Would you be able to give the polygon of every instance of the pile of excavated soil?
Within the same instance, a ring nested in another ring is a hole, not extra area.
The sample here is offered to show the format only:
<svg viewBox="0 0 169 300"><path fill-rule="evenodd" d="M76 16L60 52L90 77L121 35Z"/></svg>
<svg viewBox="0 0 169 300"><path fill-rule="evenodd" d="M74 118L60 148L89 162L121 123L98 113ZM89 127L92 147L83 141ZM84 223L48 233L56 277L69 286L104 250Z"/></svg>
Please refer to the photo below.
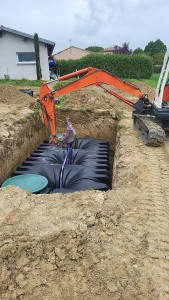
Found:
<svg viewBox="0 0 169 300"><path fill-rule="evenodd" d="M64 100L64 105L67 107L74 107L75 109L79 109L83 108L83 109L87 108L93 110L97 109L104 110L108 110L112 109L116 111L119 110L127 110L131 111L131 107L126 105L126 104L107 92L103 89L100 87L93 86L91 87L86 87L68 94L66 96ZM124 96L124 93L119 93Z"/></svg>
<svg viewBox="0 0 169 300"><path fill-rule="evenodd" d="M0 87L0 103L1 107L0 114L1 130L0 135L0 139L6 138L13 134L15 128L17 123L23 123L32 113L34 108L40 108L40 99L39 101L40 93L40 88L36 87L20 87L9 85L2 84ZM78 109L105 110L117 112L122 111L128 111L132 112L132 108L126 104L122 101L113 96L108 93L100 87L92 86L77 90L66 95L64 101L64 106L71 108ZM144 83L139 81L134 83L140 88L143 93L148 93L150 100L153 100L155 91L153 88L149 87ZM115 92L119 92L120 95L134 102L137 102L137 98L118 90L111 87ZM21 92L20 89L29 89L33 90L33 97Z"/></svg>
<svg viewBox="0 0 169 300"><path fill-rule="evenodd" d="M39 98L39 88L37 87L20 87L11 85L1 84L0 87L0 103L2 103L10 105L10 104L15 105L19 105L22 107L28 107L35 103ZM24 93L20 90L29 89L33 90L33 97L29 96L28 94Z"/></svg>
<svg viewBox="0 0 169 300"><path fill-rule="evenodd" d="M86 87L67 94L64 100L64 104L68 107L73 107L76 109L86 108L93 109L100 109L104 110L113 109L116 111L124 110L128 111L132 111L132 108L126 104L121 100L110 94L100 87L93 86L91 87ZM152 88L147 86L148 85L143 82L138 81L133 83L139 87L142 93L148 94L149 100L152 101L154 100L155 91L156 90ZM107 88L112 90L117 93L121 96L135 103L135 102L139 99L135 97L117 89L113 88L114 87L103 85Z"/></svg>
<svg viewBox="0 0 169 300"><path fill-rule="evenodd" d="M164 145L156 148L148 147L142 142L133 128L131 115L132 109L122 102L97 87L91 87L77 91L66 96L65 103L73 108L88 108L90 103L93 108L106 110L105 115L106 121L109 127L107 114L114 111L123 110L124 114L118 126L113 173L113 188L107 192L91 190L67 194L35 195L12 186L0 189L0 220L1 224L0 239L0 258L1 262L0 293L0 299L5 300L21 299L26 300L40 299L45 300L113 300L154 300L169 299L168 279L169 275L169 239L168 235L169 221L169 204L168 200L169 190L168 176L169 172L169 142L168 135ZM17 126L15 122L20 116L20 112L25 111L25 117L30 106L36 99L29 98L30 96L18 93L20 88L5 86L3 96L0 101L3 112L1 116L1 130L10 134L8 125L9 119L16 116L11 120L13 131L17 136ZM143 83L137 83L143 93L148 93L152 101L154 90ZM16 98L11 102L10 94L13 88L12 96ZM77 114L77 126L80 121L80 115ZM4 136L4 140L8 141L8 137ZM76 118L76 110L73 117ZM18 134L17 138L23 138ZM131 95L130 100L134 100ZM103 115L101 117L104 123Z"/></svg>
<svg viewBox="0 0 169 300"><path fill-rule="evenodd" d="M155 97L155 93L156 89L149 86L145 83L141 81L138 81L134 82L135 85L139 87L139 88L143 94L147 94L149 100L152 101L153 101Z"/></svg>
<svg viewBox="0 0 169 300"><path fill-rule="evenodd" d="M0 140L7 138L11 135L13 135L16 127L17 123L24 123L25 120L33 113L33 109L35 108L39 108L40 106L39 93L39 88L33 87L18 87L11 85L7 85L4 84L0 85L0 119L1 125L0 136ZM33 97L27 94L20 91L22 89L28 89L26 88L33 90Z"/></svg>

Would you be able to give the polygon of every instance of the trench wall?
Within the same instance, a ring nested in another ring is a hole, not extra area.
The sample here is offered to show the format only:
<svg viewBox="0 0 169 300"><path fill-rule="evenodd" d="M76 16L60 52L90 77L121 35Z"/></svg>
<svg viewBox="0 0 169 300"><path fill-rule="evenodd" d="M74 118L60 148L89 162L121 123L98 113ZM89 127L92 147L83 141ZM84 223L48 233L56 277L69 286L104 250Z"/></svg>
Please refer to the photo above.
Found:
<svg viewBox="0 0 169 300"><path fill-rule="evenodd" d="M87 300L98 293L100 299L100 288L103 284L103 279L110 269L114 276L116 269L113 260L110 267L110 259L106 264L100 254L106 256L105 252L106 224L112 218L112 227L122 212L116 212L117 203L112 191L105 192L88 190L88 191L71 194L31 195L30 193L11 186L7 187L0 189L1 204L0 217L2 228L0 236L0 257L2 261L2 276L0 280L2 295L2 299L51 299L84 299L84 293ZM110 149L110 168L113 168L113 157L116 141L116 126L115 121L109 113L97 113L74 111L57 111L56 115L58 132L66 132L64 123L66 116L69 116L77 132L79 138L88 135L92 138L101 138L109 141ZM13 169L17 168L43 141L48 136L40 115L34 116L16 130L15 139L9 143L4 151L4 174L1 173L1 178L6 179ZM110 292L107 288L105 283L105 287L101 297L105 299ZM114 236L113 230L109 228L109 238ZM5 167L8 162L8 172ZM107 251L110 242L107 241ZM104 263L100 263L100 258ZM105 282L109 280L107 276ZM10 222L14 224L9 226Z"/></svg>
<svg viewBox="0 0 169 300"><path fill-rule="evenodd" d="M8 178L9 178L11 173L26 160L29 155L34 152L39 145L49 136L48 131L44 125L43 117L42 117L41 113L36 113L27 119L25 123L16 125L14 137L12 137L7 140L3 141L0 155L1 159L0 184L1 183ZM93 138L98 138L103 139L108 141L110 146L110 171L112 171L113 165L113 158L115 149L116 137L116 129L115 120L108 112L102 113L95 113L88 111L57 110L56 111L56 124L58 133L62 133L66 132L66 127L65 123L66 117L69 117L72 123L76 130L77 138L82 138L87 135Z"/></svg>
<svg viewBox="0 0 169 300"><path fill-rule="evenodd" d="M15 131L14 135L5 140L2 141L0 151L1 170L0 171L0 184L5 180L10 177L10 174L33 152L34 152L37 147L47 136L47 130L44 124L41 113L35 113L28 118L26 122L20 124L16 124Z"/></svg>

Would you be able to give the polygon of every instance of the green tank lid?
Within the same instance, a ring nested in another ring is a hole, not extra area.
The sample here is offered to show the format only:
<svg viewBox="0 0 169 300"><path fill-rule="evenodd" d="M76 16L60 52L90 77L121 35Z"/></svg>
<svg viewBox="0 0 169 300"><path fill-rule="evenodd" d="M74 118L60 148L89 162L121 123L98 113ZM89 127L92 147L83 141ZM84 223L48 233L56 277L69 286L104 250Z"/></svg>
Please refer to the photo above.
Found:
<svg viewBox="0 0 169 300"><path fill-rule="evenodd" d="M3 182L1 187L5 187L9 185L11 185L19 187L23 189L24 190L30 191L31 193L35 193L39 192L45 188L48 184L48 181L46 177L40 175L34 174L26 174L24 175L20 175L12 177Z"/></svg>

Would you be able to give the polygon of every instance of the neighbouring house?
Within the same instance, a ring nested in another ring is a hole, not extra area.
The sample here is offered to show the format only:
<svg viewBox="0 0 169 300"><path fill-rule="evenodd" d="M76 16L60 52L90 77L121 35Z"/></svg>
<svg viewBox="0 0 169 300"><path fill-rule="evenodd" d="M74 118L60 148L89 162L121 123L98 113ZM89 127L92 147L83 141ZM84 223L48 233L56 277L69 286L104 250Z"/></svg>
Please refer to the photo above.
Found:
<svg viewBox="0 0 169 300"><path fill-rule="evenodd" d="M36 65L34 43L34 36L29 34L24 33L16 30L5 27L1 25L0 28L0 78L20 79L27 78L25 79L35 80L37 79L36 70ZM50 78L49 70L48 57L52 55L55 44L54 42L40 38L39 39L40 59L42 74L42 80L49 80Z"/></svg>
<svg viewBox="0 0 169 300"><path fill-rule="evenodd" d="M64 60L75 59L79 59L91 53L90 51L84 50L80 48L73 46L70 47L61 51L57 53L52 55L53 59L56 60Z"/></svg>
<svg viewBox="0 0 169 300"><path fill-rule="evenodd" d="M111 54L116 52L116 51L121 49L121 47L119 46L115 46L110 48L105 49L102 53L105 54Z"/></svg>

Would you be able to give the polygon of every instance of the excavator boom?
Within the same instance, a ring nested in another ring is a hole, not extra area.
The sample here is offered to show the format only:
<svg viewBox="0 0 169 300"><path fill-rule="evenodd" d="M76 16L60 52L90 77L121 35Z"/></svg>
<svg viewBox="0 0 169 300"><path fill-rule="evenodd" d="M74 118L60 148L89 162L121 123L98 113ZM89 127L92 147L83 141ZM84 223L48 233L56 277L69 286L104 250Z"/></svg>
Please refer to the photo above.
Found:
<svg viewBox="0 0 169 300"><path fill-rule="evenodd" d="M151 103L145 94L141 93L140 89L135 85L124 80L121 80L112 74L106 71L97 69L92 67L90 67L59 77L57 81L61 81L84 74L84 76L74 81L59 89L52 91L49 89L48 84L51 82L42 83L40 91L40 98L45 122L46 126L50 126L52 137L51 135L50 143L55 143L56 139L55 112L55 103L54 99L60 96L84 87L95 85L104 88L106 91L125 102L127 104L131 106L135 109L133 112L134 128L137 130L141 137L147 145L158 146L162 144L165 139L165 133L163 128L169 129L169 108L163 108L161 103L161 97L160 100L156 97L154 103ZM132 95L138 98L138 102L135 104L122 96L113 90L106 88L103 84L107 85ZM164 89L164 81L163 79L162 89L163 91L164 101L168 101L169 89L167 85ZM168 55L166 60L168 66L167 70L169 70ZM166 79L166 71L164 76ZM159 92L155 95L159 94Z"/></svg>
<svg viewBox="0 0 169 300"><path fill-rule="evenodd" d="M54 97L57 97L62 95L76 90L85 87L92 85L96 85L106 84L123 91L139 98L143 95L137 86L134 85L126 81L121 80L112 74L106 71L97 69L90 67L79 71L68 74L59 78L58 81L62 81L79 75L88 72L83 77L59 89L52 92L51 92L49 88L46 91L45 86L49 83L42 83L40 97L42 101L42 98L47 95L47 92L52 93L54 93Z"/></svg>
<svg viewBox="0 0 169 300"><path fill-rule="evenodd" d="M96 86L100 86L104 88L101 84L105 84L113 87L139 98L145 96L141 92L138 87L126 81L121 80L112 74L106 71L97 69L92 67L89 67L84 69L59 77L57 81L61 81L84 74L84 76L69 84L59 89L52 91L49 89L48 84L51 82L42 83L40 91L40 97L45 123L46 126L50 126L52 137L50 141L51 143L56 137L55 114L55 104L54 99L60 96L84 87L95 85ZM133 106L133 103L119 95L110 89L106 89L109 93L119 98L126 103L131 106Z"/></svg>

